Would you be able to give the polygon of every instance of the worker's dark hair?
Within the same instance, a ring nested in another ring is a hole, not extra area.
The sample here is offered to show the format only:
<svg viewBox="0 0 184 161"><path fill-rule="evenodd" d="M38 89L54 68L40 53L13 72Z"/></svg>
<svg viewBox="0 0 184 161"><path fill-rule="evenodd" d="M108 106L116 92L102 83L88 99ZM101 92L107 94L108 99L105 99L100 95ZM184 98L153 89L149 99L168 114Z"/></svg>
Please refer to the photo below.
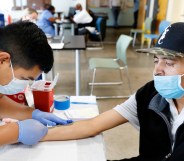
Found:
<svg viewBox="0 0 184 161"><path fill-rule="evenodd" d="M30 69L37 65L39 66L40 70L46 73L50 71L53 65L54 60L53 56L53 52L50 46L47 41L47 39L44 33L41 29L39 29L37 25L31 22L25 21L18 21L20 22L13 23L4 27L5 28L0 28L0 52L6 52L10 54L11 61L14 67L20 67L26 69Z"/></svg>
<svg viewBox="0 0 184 161"><path fill-rule="evenodd" d="M52 12L55 8L55 7L50 4L44 4L44 9L48 10Z"/></svg>
<svg viewBox="0 0 184 161"><path fill-rule="evenodd" d="M43 9L45 9L43 10L48 9L48 7L52 4L46 3L43 5Z"/></svg>

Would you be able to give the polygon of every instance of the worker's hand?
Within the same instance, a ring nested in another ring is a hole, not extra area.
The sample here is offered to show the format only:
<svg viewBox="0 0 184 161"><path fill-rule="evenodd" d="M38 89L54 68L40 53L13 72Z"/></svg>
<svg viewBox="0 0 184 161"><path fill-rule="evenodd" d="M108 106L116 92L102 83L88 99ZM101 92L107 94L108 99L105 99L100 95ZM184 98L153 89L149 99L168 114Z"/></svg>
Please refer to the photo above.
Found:
<svg viewBox="0 0 184 161"><path fill-rule="evenodd" d="M34 110L32 114L32 118L37 120L41 122L42 124L50 126L54 126L58 124L60 124L64 125L69 124L73 122L72 120L66 120L62 119L51 113L43 112L37 109L35 110Z"/></svg>
<svg viewBox="0 0 184 161"><path fill-rule="evenodd" d="M48 128L42 124L38 121L33 119L27 119L29 120L19 121L17 122L19 127L19 134L18 141L24 144L29 145L33 145L40 141L47 133L48 132Z"/></svg>

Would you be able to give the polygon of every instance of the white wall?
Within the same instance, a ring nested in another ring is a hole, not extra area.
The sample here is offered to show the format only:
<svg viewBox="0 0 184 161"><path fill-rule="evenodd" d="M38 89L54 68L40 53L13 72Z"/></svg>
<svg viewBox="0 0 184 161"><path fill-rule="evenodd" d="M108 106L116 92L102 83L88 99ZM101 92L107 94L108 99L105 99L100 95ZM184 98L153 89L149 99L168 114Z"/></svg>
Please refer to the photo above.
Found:
<svg viewBox="0 0 184 161"><path fill-rule="evenodd" d="M1 3L0 7L0 11L10 11L13 6L13 1L9 0L3 3Z"/></svg>
<svg viewBox="0 0 184 161"><path fill-rule="evenodd" d="M65 13L66 16L68 13L68 11L69 7L77 5L75 4L77 3L81 3L84 9L85 7L86 9L86 0L52 0L52 4L56 9L56 11L60 11ZM0 12L4 13L5 15L5 19L7 20L8 15L12 15L11 16L14 21L20 19L23 15L24 13L21 11L11 11L11 9L13 6L13 0L6 0L5 2L0 5ZM18 0L20 1L16 1L20 3L21 6L21 3L24 4L26 3L26 0Z"/></svg>
<svg viewBox="0 0 184 161"><path fill-rule="evenodd" d="M84 7L82 8L86 8L86 0L52 0L52 5L55 7L56 11L57 13L57 11L61 11L65 13L66 16L68 13L68 11L69 7L73 7L77 4L75 3L82 3L80 4Z"/></svg>
<svg viewBox="0 0 184 161"><path fill-rule="evenodd" d="M172 22L172 23L177 22L184 22L184 0L169 0L167 14L166 19Z"/></svg>

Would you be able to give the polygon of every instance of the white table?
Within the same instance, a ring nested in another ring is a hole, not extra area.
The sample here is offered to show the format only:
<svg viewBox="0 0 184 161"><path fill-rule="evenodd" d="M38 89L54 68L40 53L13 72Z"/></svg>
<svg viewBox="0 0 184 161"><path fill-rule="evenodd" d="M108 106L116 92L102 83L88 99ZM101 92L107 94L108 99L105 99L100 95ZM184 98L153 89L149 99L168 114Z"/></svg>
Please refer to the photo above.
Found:
<svg viewBox="0 0 184 161"><path fill-rule="evenodd" d="M38 143L37 145L33 146L27 146L22 144L8 145L0 147L0 161L53 161L106 161L104 149L103 139L102 135L97 135L96 137L92 137L85 139L78 140L64 141L55 141ZM98 109L97 105L93 104L71 104L71 106L68 110L76 110L76 109L80 110L88 108L91 110L93 108L98 114ZM75 102L77 97L80 103L86 100L88 102L92 102L96 101L95 97L86 96L82 96L76 97L76 96L72 98ZM59 111L60 114L62 112L60 111ZM54 111L56 112L58 113L58 111Z"/></svg>

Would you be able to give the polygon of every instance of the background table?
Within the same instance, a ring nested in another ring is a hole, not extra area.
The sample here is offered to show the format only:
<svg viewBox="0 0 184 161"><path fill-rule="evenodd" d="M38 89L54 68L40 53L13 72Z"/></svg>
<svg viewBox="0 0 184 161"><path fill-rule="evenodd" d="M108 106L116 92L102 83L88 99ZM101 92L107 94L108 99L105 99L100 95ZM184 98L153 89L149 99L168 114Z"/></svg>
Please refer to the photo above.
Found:
<svg viewBox="0 0 184 161"><path fill-rule="evenodd" d="M62 29L64 31L63 25L70 25L71 31L71 35L75 35L75 23L73 22L69 19L63 19L65 20L57 21L54 23L55 27L55 33L56 35L60 35L60 30Z"/></svg>
<svg viewBox="0 0 184 161"><path fill-rule="evenodd" d="M84 139L67 141L55 141L38 143L37 145L33 146L28 146L21 144L10 145L2 146L0 148L0 161L53 161L88 161L106 161L104 150L104 147L102 135L97 135L96 137L92 137ZM98 108L96 104L94 104L94 103L95 97L87 96L82 96L78 97L71 97L74 101L78 100L79 104L71 104L70 110L76 109L80 110L88 108L93 109L98 115ZM80 101L81 102L90 103L88 104L80 104ZM64 111L54 111L57 113L61 113Z"/></svg>
<svg viewBox="0 0 184 161"><path fill-rule="evenodd" d="M59 50L74 50L75 52L75 69L76 85L76 96L79 96L80 94L80 74L81 76L80 69L80 50L85 50L86 48L86 44L84 36L81 36L71 35L64 38L64 44L65 44L63 48L61 49L56 49ZM52 73L53 79L55 74L54 71L54 67L53 65ZM54 51L56 50L54 49L53 49Z"/></svg>

